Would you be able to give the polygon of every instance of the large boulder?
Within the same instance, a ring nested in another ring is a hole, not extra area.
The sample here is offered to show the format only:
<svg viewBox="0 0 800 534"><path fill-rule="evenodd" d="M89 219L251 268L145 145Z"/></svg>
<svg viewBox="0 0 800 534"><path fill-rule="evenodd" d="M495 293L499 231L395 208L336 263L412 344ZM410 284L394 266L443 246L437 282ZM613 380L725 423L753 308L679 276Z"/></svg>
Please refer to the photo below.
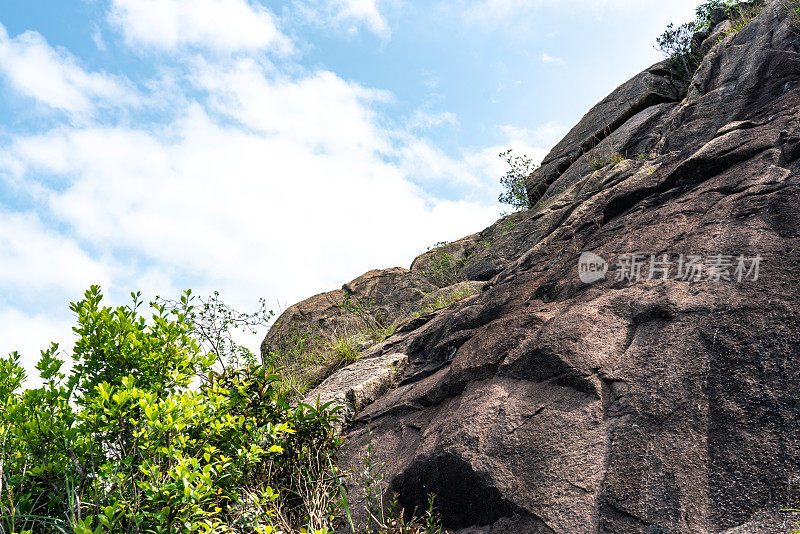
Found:
<svg viewBox="0 0 800 534"><path fill-rule="evenodd" d="M668 61L664 61L640 73L618 88L586 114L578 124L572 128L565 138L557 144L543 160L541 165L526 179L526 186L533 203L539 201L549 187L577 161L593 150L636 154L649 151L654 141L643 135L645 130L652 130L652 122L661 120L664 112L671 107L663 105L678 102L683 89L676 81ZM615 139L601 147L601 143L616 133Z"/></svg>
<svg viewBox="0 0 800 534"><path fill-rule="evenodd" d="M463 533L577 532L648 533L781 532L791 520L778 510L800 505L800 290L795 279L800 271L800 98L799 40L779 0L774 1L746 28L712 45L684 98L675 102L650 69L616 91L579 124L546 160L558 174L546 180L546 201L513 219L515 225L495 229L490 245L469 256L462 267L465 278L489 281L475 297L411 321L370 353L372 357L402 353L409 360L395 387L356 414L344 434L349 444L342 462L357 466L370 438L377 460L387 460L389 492L396 492L405 510L420 509L433 492L446 525ZM615 147L641 142L642 159L626 159L598 170L584 168L565 174L586 153L588 139L599 144L623 128ZM605 261L608 272L593 283L582 282L578 266ZM700 257L701 279L683 275L694 256ZM473 272L468 267L497 246L498 253Z"/></svg>
<svg viewBox="0 0 800 534"><path fill-rule="evenodd" d="M367 323L387 326L403 319L420 308L420 304L427 294L437 290L436 286L420 273L397 267L370 271L346 284L340 289L319 294L291 306L282 313L270 329L262 343L261 352L265 354L272 350L281 350L285 344L297 343L298 336L334 334L354 334L368 327ZM343 307L348 301L352 305Z"/></svg>

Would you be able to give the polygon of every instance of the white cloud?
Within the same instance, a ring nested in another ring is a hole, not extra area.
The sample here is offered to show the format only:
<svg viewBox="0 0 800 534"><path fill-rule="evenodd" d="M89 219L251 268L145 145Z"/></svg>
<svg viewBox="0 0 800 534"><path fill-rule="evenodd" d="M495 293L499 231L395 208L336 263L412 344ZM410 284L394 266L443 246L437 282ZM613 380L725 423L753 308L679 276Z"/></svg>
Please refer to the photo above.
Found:
<svg viewBox="0 0 800 534"><path fill-rule="evenodd" d="M28 314L12 307L0 307L0 339L2 343L0 357L4 358L13 351L18 351L21 357L21 364L26 371L25 387L38 387L41 383L35 366L40 356L40 351L48 348L51 342L57 342L61 351L70 351L74 336L71 330L72 323L67 318L55 318L53 313ZM62 356L65 361L62 372L67 370L71 364L71 358ZM63 310L68 310L65 302Z"/></svg>
<svg viewBox="0 0 800 534"><path fill-rule="evenodd" d="M390 95L347 82L329 71L317 71L297 79L281 76L268 76L257 62L244 58L231 67L203 64L199 65L193 77L195 84L210 93L210 101L213 109L239 121L243 125L267 134L281 134L285 141L322 148L330 152L357 148L365 150L384 151L388 149L385 133L378 127L373 106L389 99Z"/></svg>
<svg viewBox="0 0 800 534"><path fill-rule="evenodd" d="M549 122L534 128L523 128L510 125L506 125L499 127L507 139L505 146L512 149L518 154L526 154L537 164L542 161L547 154L563 137L567 132L567 128L560 124L555 122Z"/></svg>
<svg viewBox="0 0 800 534"><path fill-rule="evenodd" d="M37 214L32 212L16 213L0 210L0 259L0 286L5 292L38 293L55 290L60 292L73 294L81 291L93 283L108 284L112 278L108 268L85 253L76 241L60 235L43 224Z"/></svg>
<svg viewBox="0 0 800 534"><path fill-rule="evenodd" d="M391 31L387 21L378 9L377 0L303 0L296 3L296 7L309 20L320 26L333 28L353 35L363 26L382 38L387 39L391 36Z"/></svg>
<svg viewBox="0 0 800 534"><path fill-rule="evenodd" d="M12 86L23 95L34 98L51 107L78 116L90 115L96 106L121 106L137 104L138 99L135 92L124 78L83 70L75 57L65 51L52 48L40 34L32 31L25 32L11 39L5 28L0 23L0 73L4 74Z"/></svg>
<svg viewBox="0 0 800 534"><path fill-rule="evenodd" d="M467 25L488 28L502 27L512 21L519 25L520 21L528 18L543 8L551 10L564 10L574 17L578 10L598 15L623 10L647 13L651 15L655 9L662 11L668 10L679 15L679 18L691 19L698 0L673 0L668 3L658 0L563 0L556 2L549 0L481 0L477 2L465 0L447 0L439 4L439 8L446 11L459 13L463 22Z"/></svg>
<svg viewBox="0 0 800 534"><path fill-rule="evenodd" d="M107 50L105 40L104 42L102 31L99 26L95 24L92 29L91 37L97 49L102 52Z"/></svg>
<svg viewBox="0 0 800 534"><path fill-rule="evenodd" d="M562 65L564 64L564 60L560 58L551 56L546 53L542 53L541 55L541 59L543 63L548 64L555 64Z"/></svg>
<svg viewBox="0 0 800 534"><path fill-rule="evenodd" d="M158 266L147 276L118 275L116 283L179 284L186 278L208 289L218 289L239 303L255 295L293 302L319 291L333 288L374 267L405 266L427 245L481 229L495 220L498 207L478 202L450 202L428 196L414 183L424 179L452 181L482 188L481 175L412 137L385 129L373 107L386 99L386 95L348 82L325 70L294 79L265 72L257 63L243 60L228 68L200 63L189 79L211 95L207 104L193 103L179 113L181 118L160 131L123 127L60 128L42 135L16 139L9 164L30 179L48 174L65 177L67 183L47 194L48 212L75 231L81 240L110 254L127 254Z"/></svg>
<svg viewBox="0 0 800 534"><path fill-rule="evenodd" d="M246 0L113 0L109 20L121 29L128 44L133 47L143 46L170 51L174 51L183 46L197 47L222 52L230 52L269 49L285 52L291 48L290 41L278 30L274 15L260 4Z"/></svg>
<svg viewBox="0 0 800 534"><path fill-rule="evenodd" d="M473 188L482 186L486 177L476 169L475 162L467 162L468 154L463 158L455 159L449 157L425 139L408 136L398 151L400 155L400 164L405 174L420 183L429 182L444 182L464 188Z"/></svg>
<svg viewBox="0 0 800 534"><path fill-rule="evenodd" d="M407 122L407 127L412 130L426 130L445 125L454 125L458 124L458 119L457 115L451 112L442 112L434 113L421 109L414 112Z"/></svg>

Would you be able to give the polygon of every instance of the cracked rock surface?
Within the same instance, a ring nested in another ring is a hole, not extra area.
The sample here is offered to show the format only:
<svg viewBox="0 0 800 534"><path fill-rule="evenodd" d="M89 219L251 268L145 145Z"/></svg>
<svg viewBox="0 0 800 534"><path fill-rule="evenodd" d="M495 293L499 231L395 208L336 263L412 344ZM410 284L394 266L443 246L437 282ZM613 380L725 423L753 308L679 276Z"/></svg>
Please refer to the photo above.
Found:
<svg viewBox="0 0 800 534"><path fill-rule="evenodd" d="M800 41L779 1L770 1L755 20L738 33L725 36L708 51L684 98L677 97L663 80L662 67L647 69L596 106L556 148L528 182L531 197L544 200L530 211L514 215L458 244L459 250L477 247L463 268L469 279L489 281L476 296L405 324L395 335L370 351L372 355L403 353L409 359L395 386L358 412L344 433L349 445L343 463L357 465L370 433L378 458L388 461L390 487L407 511L425 506L428 493L435 492L446 527L465 533L707 533L786 532L790 524L779 509L800 506L800 287L800 54ZM650 258L722 255L732 262L729 279L687 281L676 276L676 264L666 278L658 274L649 280ZM630 149L646 155L594 170L586 164L587 152L612 141L616 150ZM589 285L578 279L578 260L585 250L609 261L607 277ZM614 261L627 254L644 257L641 280L617 279L622 272ZM735 276L736 258L761 256L759 277Z"/></svg>

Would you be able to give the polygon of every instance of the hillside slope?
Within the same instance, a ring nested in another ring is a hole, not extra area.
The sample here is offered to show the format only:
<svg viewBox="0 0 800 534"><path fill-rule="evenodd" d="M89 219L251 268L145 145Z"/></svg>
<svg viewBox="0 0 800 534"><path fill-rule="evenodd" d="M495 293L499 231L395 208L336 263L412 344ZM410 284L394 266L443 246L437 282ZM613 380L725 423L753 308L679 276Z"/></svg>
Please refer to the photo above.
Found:
<svg viewBox="0 0 800 534"><path fill-rule="evenodd" d="M471 250L460 270L465 279L489 281L478 295L406 323L395 335L365 353L367 359L402 353L408 360L394 387L357 413L344 431L349 444L344 462L354 464L365 449L369 433L378 456L388 460L390 487L407 509L425 505L428 493L435 492L446 526L465 533L582 532L653 533L786 532L781 508L800 505L800 442L797 434L800 412L800 204L800 40L780 2L770 0L756 19L736 34L728 32L731 23L719 20L705 44L708 50L687 91L672 84L668 64L658 64L633 78L592 109L551 153L526 184L536 205L454 245L458 251ZM602 266L607 261L605 277L586 284L579 276L579 264ZM617 151L629 158L614 162Z"/></svg>

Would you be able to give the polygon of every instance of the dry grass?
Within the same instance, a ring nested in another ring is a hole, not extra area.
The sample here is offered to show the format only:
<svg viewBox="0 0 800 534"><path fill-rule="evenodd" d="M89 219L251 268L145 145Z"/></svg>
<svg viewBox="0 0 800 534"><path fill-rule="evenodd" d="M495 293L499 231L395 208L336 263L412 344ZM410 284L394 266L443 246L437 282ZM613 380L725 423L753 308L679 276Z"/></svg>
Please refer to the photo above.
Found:
<svg viewBox="0 0 800 534"><path fill-rule="evenodd" d="M793 26L796 30L800 31L800 0L783 0L783 4L788 13L791 18Z"/></svg>
<svg viewBox="0 0 800 534"><path fill-rule="evenodd" d="M727 35L737 33L743 29L759 15L763 9L763 5L755 4L740 4L731 8L730 15L731 28L724 33ZM787 0L788 2L800 6L800 2L796 0Z"/></svg>
<svg viewBox="0 0 800 534"><path fill-rule="evenodd" d="M319 384L336 371L358 360L361 346L371 337L368 333L352 328L342 328L330 334L306 333L293 336L301 341L296 344L286 343L282 351L270 353L270 361L277 369L282 380L278 386L281 391L290 391L294 397L302 397L306 392Z"/></svg>
<svg viewBox="0 0 800 534"><path fill-rule="evenodd" d="M609 165L613 166L627 159L623 155L616 151L613 150L605 153L594 154L589 160L590 166L595 170L599 170Z"/></svg>
<svg viewBox="0 0 800 534"><path fill-rule="evenodd" d="M431 299L424 302L420 309L418 315L424 315L445 308L462 299L477 293L477 288L469 282L458 284L458 285L452 289L448 290L447 288L437 291Z"/></svg>

